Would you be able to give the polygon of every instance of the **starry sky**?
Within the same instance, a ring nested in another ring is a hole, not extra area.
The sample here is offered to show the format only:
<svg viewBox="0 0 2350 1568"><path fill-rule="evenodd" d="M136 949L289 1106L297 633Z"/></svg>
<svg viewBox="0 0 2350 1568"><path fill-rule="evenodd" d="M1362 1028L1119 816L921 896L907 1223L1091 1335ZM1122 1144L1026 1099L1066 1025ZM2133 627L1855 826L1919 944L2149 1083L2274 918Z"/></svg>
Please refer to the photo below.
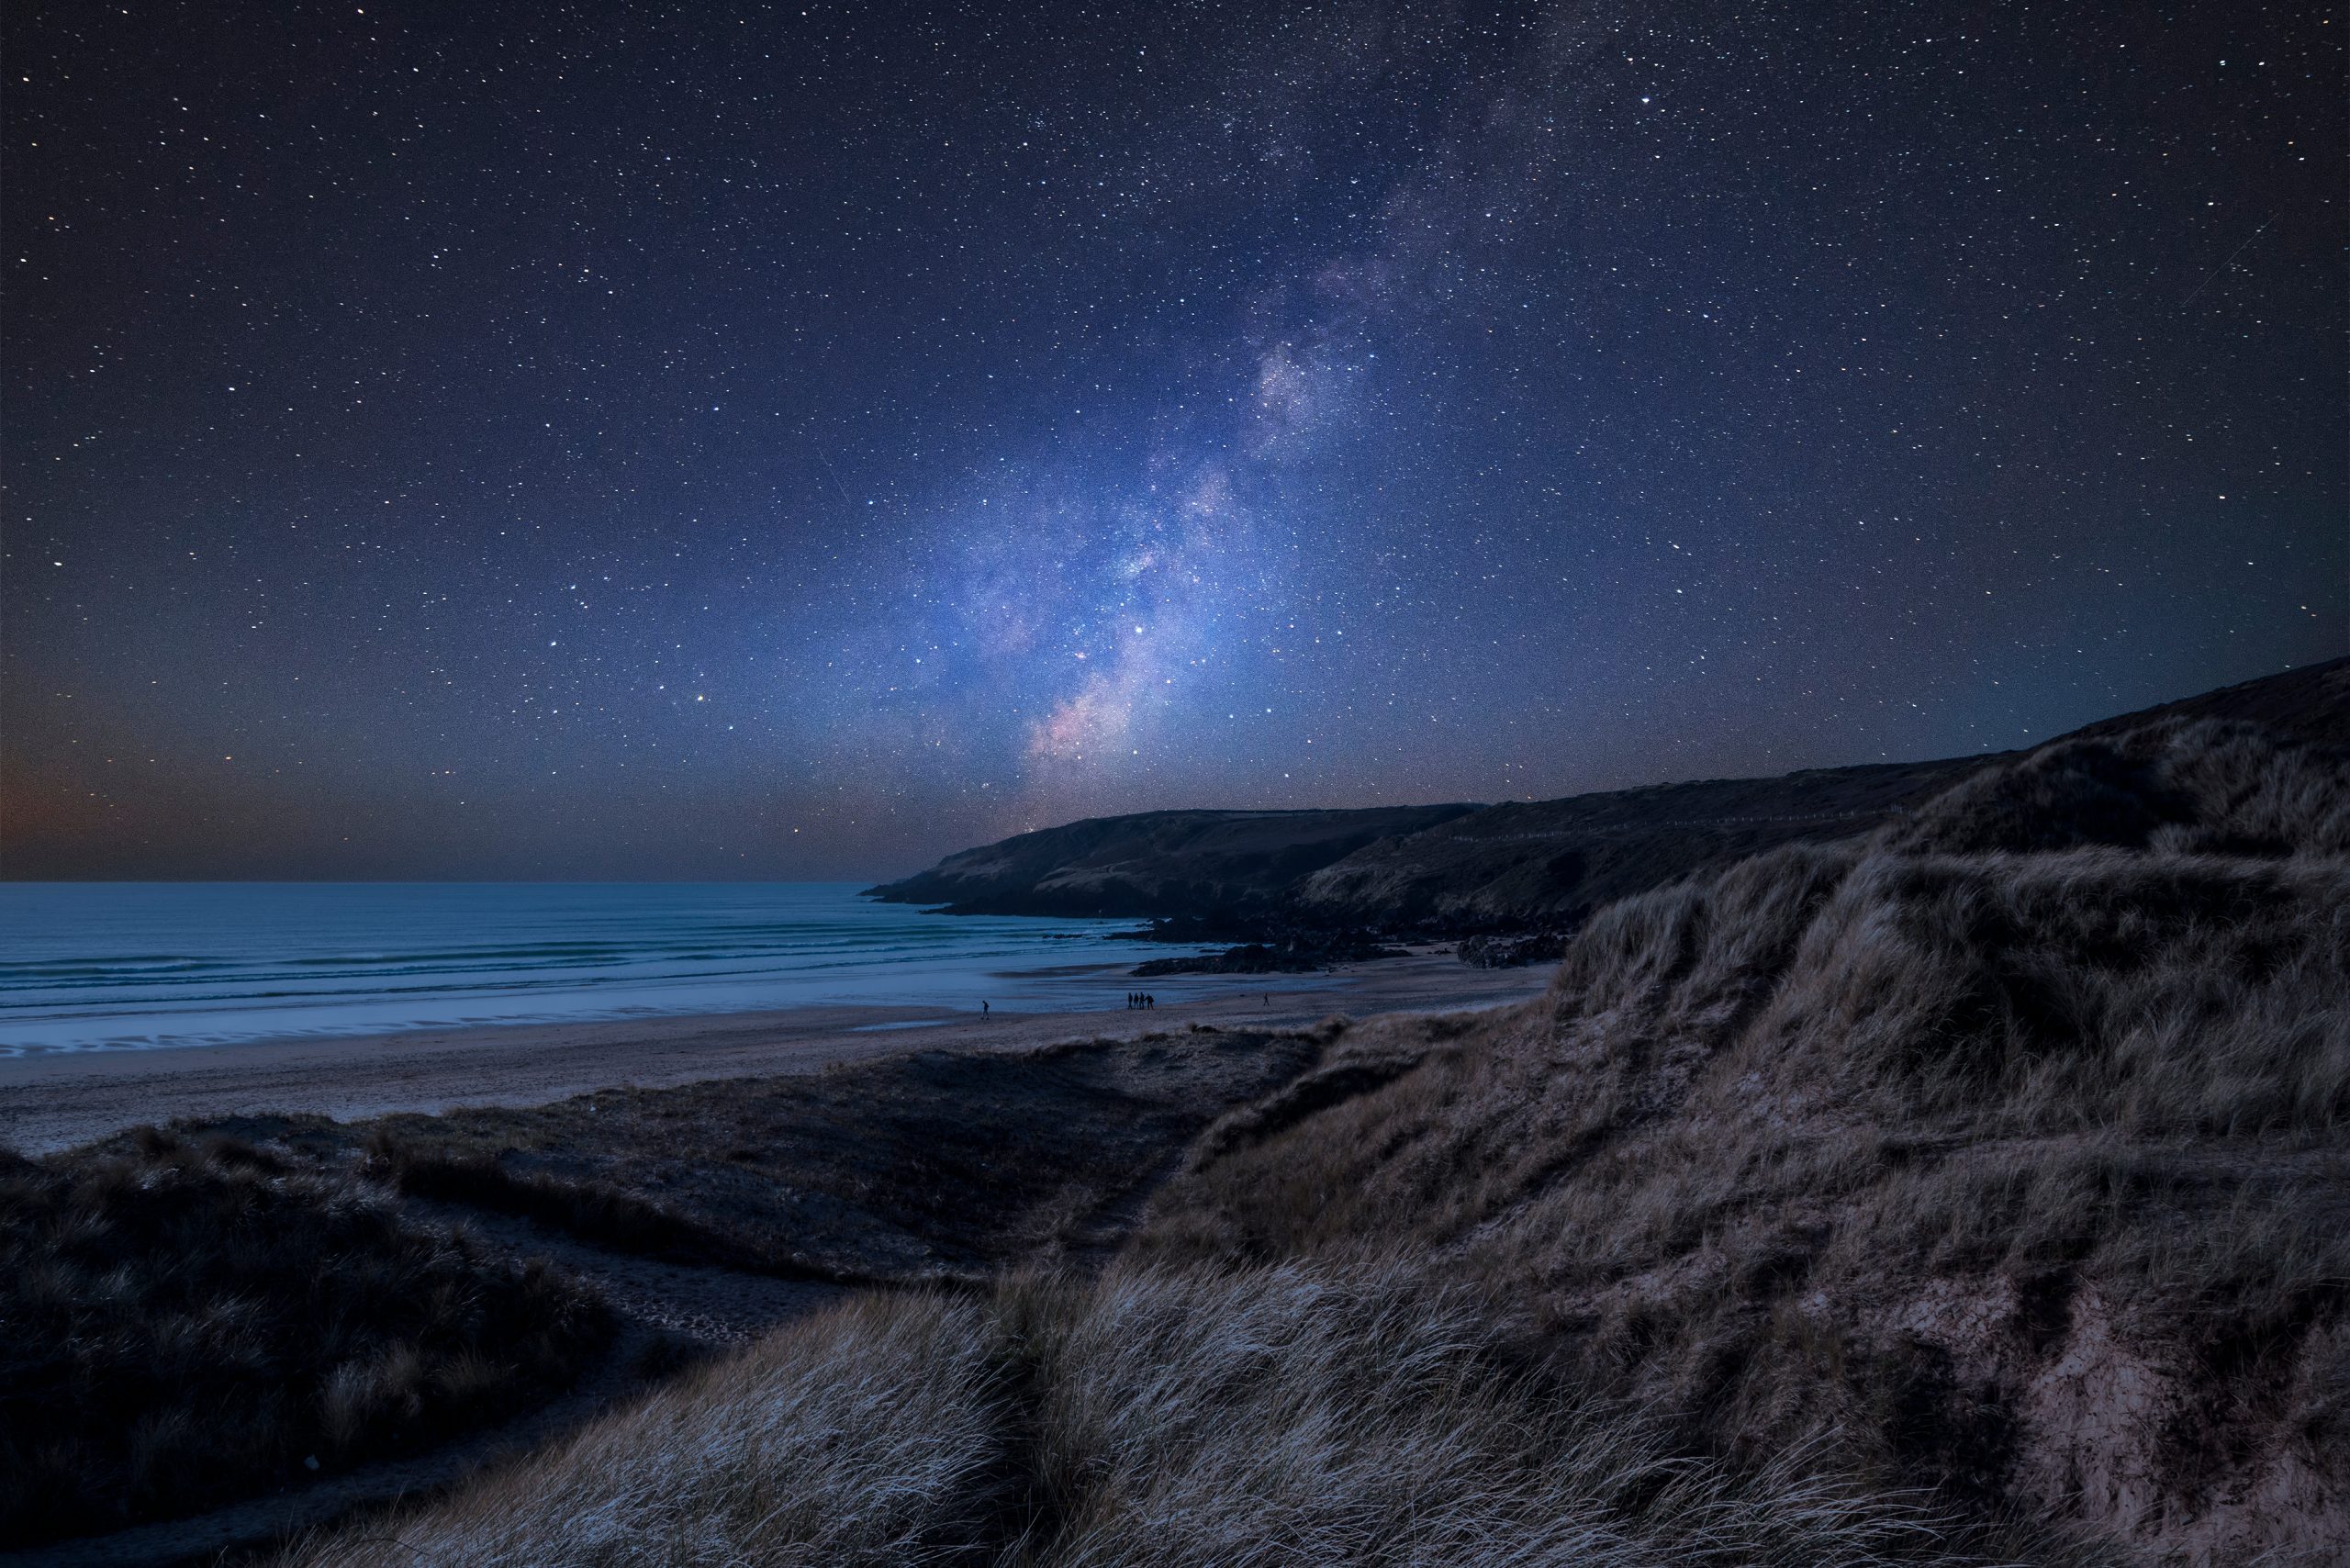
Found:
<svg viewBox="0 0 2350 1568"><path fill-rule="evenodd" d="M0 356L0 872L16 877L847 878L904 873L954 848L1082 815L1181 805L1332 805L1551 796L1637 783L1993 749L2350 647L2342 25L2321 6L2261 4L64 4L28 0L7 13Z"/></svg>

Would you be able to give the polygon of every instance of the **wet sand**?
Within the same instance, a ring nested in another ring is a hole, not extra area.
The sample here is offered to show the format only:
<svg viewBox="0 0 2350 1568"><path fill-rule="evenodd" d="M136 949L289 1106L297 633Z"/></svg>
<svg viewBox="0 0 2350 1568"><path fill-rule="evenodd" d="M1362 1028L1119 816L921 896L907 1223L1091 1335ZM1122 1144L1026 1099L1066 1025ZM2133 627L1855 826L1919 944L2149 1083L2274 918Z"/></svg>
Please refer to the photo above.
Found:
<svg viewBox="0 0 2350 1568"><path fill-rule="evenodd" d="M1072 999L1098 994L1115 1003L1130 987L1154 992L1157 1008L978 1014L947 1009L826 1006L759 1013L671 1015L153 1049L55 1053L0 1060L0 1142L28 1153L71 1146L138 1124L261 1112L315 1112L343 1120L399 1111L437 1112L463 1104L532 1105L599 1089L813 1071L832 1064L916 1049L1008 1049L1088 1037L1125 1037L1195 1022L1233 1025L1305 1025L1330 1015L1456 1010L1503 1004L1538 994L1549 981L1550 966L1494 971L1472 969L1449 956L1421 950L1410 958L1352 967L1299 986L1299 977L1272 977L1284 989L1233 993L1233 977L1130 979L1116 966L1072 969L1058 978Z"/></svg>

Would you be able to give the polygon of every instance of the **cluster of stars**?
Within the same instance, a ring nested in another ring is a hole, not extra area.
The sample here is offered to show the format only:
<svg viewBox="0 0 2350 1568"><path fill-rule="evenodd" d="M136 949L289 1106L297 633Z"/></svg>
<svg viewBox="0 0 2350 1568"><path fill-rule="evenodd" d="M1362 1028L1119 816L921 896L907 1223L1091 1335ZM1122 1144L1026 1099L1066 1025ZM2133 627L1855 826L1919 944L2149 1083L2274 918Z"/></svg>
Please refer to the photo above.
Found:
<svg viewBox="0 0 2350 1568"><path fill-rule="evenodd" d="M24 876L880 876L1024 825L1154 806L1357 804L1543 796L1663 779L1977 750L2343 650L2346 644L2341 53L2329 17L2282 5L2032 9L1386 5L1273 7L1199 0L1169 6L501 6L434 28L386 9L57 7L16 28L7 132L6 514L0 514L5 869Z"/></svg>

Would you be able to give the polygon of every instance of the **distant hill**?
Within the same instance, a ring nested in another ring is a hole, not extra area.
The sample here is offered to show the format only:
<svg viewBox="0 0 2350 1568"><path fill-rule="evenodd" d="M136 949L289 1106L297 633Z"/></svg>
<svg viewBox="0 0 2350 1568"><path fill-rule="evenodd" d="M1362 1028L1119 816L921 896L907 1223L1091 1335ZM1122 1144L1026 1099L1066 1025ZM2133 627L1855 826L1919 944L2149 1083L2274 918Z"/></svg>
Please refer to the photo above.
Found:
<svg viewBox="0 0 2350 1568"><path fill-rule="evenodd" d="M1800 771L1775 778L1694 781L1531 802L1355 811L1171 811L1081 821L950 856L928 871L871 890L884 901L944 904L957 913L1181 917L1238 913L1277 923L1454 933L1572 926L1600 906L1694 872L1789 844L1854 838L1897 820L1985 768L2072 742L2109 738L2153 724L2208 721L2249 724L2296 744L2350 753L2350 659L2335 659L2099 722L2023 753Z"/></svg>
<svg viewBox="0 0 2350 1568"><path fill-rule="evenodd" d="M1374 844L1313 873L1290 890L1290 901L1304 917L1337 924L1397 924L1452 931L1572 924L1595 908L1706 866L1743 858L1788 843L1852 837L1873 830L1992 760L1988 757L1803 771L1773 778L1695 781L1539 801L1499 804L1402 839Z"/></svg>
<svg viewBox="0 0 2350 1568"><path fill-rule="evenodd" d="M1475 805L1289 811L1170 811L1084 820L951 855L927 872L870 890L887 902L946 904L953 913L1125 916L1184 915L1270 905L1315 871L1385 839L1408 836L1479 810Z"/></svg>
<svg viewBox="0 0 2350 1568"><path fill-rule="evenodd" d="M2165 704L2098 721L2043 745L2052 746L2065 739L2109 736L2154 722L2176 720L2214 720L2247 723L2270 731L2287 742L2332 751L2350 752L2350 657L2342 657L2221 688Z"/></svg>

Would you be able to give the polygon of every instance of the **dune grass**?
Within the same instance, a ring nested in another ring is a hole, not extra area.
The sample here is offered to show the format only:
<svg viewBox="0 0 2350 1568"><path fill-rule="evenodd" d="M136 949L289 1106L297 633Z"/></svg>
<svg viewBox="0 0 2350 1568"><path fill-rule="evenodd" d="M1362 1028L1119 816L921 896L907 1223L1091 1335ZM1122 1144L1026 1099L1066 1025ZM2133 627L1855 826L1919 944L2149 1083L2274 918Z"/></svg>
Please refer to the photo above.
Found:
<svg viewBox="0 0 2350 1568"><path fill-rule="evenodd" d="M349 1182L295 1170L273 1153L229 1138L197 1142L150 1129L106 1148L34 1160L0 1155L0 1540L22 1545L196 1509L364 1459L416 1448L552 1393L605 1342L610 1327L599 1306L543 1267L513 1268L487 1260L461 1238L405 1224L380 1193Z"/></svg>
<svg viewBox="0 0 2350 1568"><path fill-rule="evenodd" d="M1958 1562L1942 1522L1902 1498L1866 1495L1808 1475L1799 1462L1747 1480L1668 1452L1626 1413L1582 1404L1526 1369L1468 1296L1431 1287L1415 1269L1391 1264L1227 1271L1116 1269L1096 1282L1025 1277L983 1298L877 1294L792 1328L444 1503L297 1549L287 1568L402 1568L420 1561L464 1568L524 1563L989 1565L998 1568L1238 1568L1253 1564L1512 1568L1520 1565L1859 1568L1886 1562Z"/></svg>
<svg viewBox="0 0 2350 1568"><path fill-rule="evenodd" d="M368 1523L340 1538L300 1544L285 1562L346 1565L514 1565L625 1563L688 1568L759 1564L903 1564L966 1560L998 1525L1006 1473L999 1358L979 1305L935 1294L867 1295L693 1372L543 1455L499 1472L425 1511Z"/></svg>

